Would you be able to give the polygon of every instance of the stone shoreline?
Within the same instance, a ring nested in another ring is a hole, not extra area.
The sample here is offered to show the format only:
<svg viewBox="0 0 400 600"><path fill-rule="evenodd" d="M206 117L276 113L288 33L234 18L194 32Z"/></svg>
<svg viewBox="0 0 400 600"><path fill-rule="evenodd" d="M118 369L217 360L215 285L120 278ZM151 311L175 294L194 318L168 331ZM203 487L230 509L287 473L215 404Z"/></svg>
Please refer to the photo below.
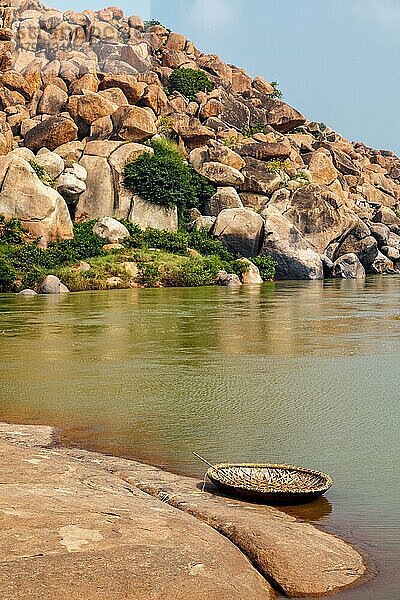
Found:
<svg viewBox="0 0 400 600"><path fill-rule="evenodd" d="M176 600L270 600L282 592L288 597L317 597L331 594L362 583L372 576L371 566L352 546L333 535L269 506L260 506L216 495L199 480L174 474L135 461L59 446L56 429L50 427L0 424L0 600L38 600L42 598L63 599L67 595L75 600L143 599Z"/></svg>

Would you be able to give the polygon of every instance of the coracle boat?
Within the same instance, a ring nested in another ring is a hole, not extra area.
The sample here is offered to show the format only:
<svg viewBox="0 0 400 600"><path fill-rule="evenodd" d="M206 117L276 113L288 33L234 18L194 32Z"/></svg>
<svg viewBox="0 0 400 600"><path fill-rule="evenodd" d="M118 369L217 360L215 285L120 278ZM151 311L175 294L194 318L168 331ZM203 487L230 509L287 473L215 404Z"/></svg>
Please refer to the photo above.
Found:
<svg viewBox="0 0 400 600"><path fill-rule="evenodd" d="M221 463L213 466L199 455L194 454L210 467L206 474L212 483L225 494L257 502L275 504L298 504L311 501L324 494L332 485L332 479L324 473L300 467L278 464L253 464L249 463L239 464Z"/></svg>

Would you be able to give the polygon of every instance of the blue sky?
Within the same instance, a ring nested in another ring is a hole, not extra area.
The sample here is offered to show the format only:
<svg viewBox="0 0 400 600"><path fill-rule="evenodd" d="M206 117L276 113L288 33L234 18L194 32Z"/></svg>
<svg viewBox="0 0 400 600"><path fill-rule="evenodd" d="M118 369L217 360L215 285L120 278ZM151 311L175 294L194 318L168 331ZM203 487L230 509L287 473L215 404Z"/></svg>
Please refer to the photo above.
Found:
<svg viewBox="0 0 400 600"><path fill-rule="evenodd" d="M362 141L373 147L392 150L400 155L400 121L399 117L400 93L399 61L400 57L400 0L119 0L115 0L115 4L122 7L127 14L139 14L145 18L156 18L173 30L184 34L203 51L220 55L225 61L247 69L252 76L261 74L269 80L277 80L284 94L284 100L302 111L308 118L325 122L349 139ZM97 0L47 0L49 5L65 10L100 9L106 4Z"/></svg>

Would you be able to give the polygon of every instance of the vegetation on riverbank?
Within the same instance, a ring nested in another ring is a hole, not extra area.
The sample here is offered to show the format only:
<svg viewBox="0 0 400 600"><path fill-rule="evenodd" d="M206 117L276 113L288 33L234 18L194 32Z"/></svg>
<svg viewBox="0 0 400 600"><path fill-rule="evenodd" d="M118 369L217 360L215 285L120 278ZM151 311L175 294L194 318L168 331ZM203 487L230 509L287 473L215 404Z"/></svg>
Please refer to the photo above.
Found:
<svg viewBox="0 0 400 600"><path fill-rule="evenodd" d="M74 224L74 239L49 244L47 249L40 248L37 240L30 239L28 233L17 219L8 220L0 219L0 292L17 292L25 288L36 288L48 273L55 275L72 291L96 289L167 286L172 287L194 287L214 284L218 271L224 270L241 276L249 267L239 256L233 256L220 241L213 238L204 230L185 231L181 230L176 233L149 228L142 230L134 224L123 221L130 234L118 248L104 249L105 240L93 233L94 221ZM268 256L256 260L264 279L272 279L274 274L274 263Z"/></svg>

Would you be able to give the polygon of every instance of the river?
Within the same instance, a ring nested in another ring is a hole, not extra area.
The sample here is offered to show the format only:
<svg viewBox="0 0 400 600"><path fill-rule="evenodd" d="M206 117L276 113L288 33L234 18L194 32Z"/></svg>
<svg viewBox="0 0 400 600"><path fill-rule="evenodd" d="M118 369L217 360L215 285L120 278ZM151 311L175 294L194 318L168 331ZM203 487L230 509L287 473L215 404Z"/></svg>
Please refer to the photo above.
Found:
<svg viewBox="0 0 400 600"><path fill-rule="evenodd" d="M143 460L182 472L202 476L204 470L191 453L195 450L211 461L278 462L301 465L329 472L335 483L324 499L291 511L341 535L372 557L380 574L362 587L335 596L344 600L398 600L400 596L400 435L399 369L400 365L400 277L373 277L364 281L282 282L238 288L123 290L32 297L0 295L0 421L59 425L66 443Z"/></svg>

